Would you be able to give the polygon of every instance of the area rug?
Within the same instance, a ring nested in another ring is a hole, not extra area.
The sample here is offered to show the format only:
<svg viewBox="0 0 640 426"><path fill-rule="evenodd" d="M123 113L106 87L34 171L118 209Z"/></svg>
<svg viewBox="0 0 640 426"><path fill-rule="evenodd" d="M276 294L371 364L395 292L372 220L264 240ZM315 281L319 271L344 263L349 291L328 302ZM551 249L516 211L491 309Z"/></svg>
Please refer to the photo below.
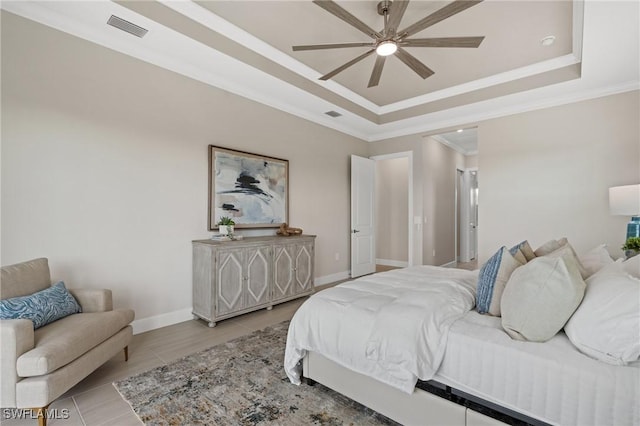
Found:
<svg viewBox="0 0 640 426"><path fill-rule="evenodd" d="M304 384L297 386L290 383L283 369L284 350L289 321L287 321L228 342L114 383L116 388L144 423L150 425L193 425L197 424L216 425L385 425L396 424L387 418L319 384L312 386Z"/></svg>

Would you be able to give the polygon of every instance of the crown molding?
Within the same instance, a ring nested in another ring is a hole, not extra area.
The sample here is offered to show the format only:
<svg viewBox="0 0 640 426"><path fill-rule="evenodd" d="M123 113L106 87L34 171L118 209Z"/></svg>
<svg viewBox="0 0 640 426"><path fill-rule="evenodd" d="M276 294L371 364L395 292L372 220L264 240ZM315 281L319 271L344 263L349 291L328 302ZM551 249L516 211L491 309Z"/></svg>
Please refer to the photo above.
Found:
<svg viewBox="0 0 640 426"><path fill-rule="evenodd" d="M376 124L297 87L166 27L116 3L109 1L79 2L12 2L0 2L2 9L64 32L218 88L291 114L301 118L369 142L463 126L490 119L639 89L638 79L621 83L608 83L600 78L582 78L553 85L383 124ZM106 20L112 13L151 30L144 39L138 39L107 25ZM187 11L194 7L202 8L191 1L172 2L172 6L182 5ZM556 61L575 61L582 57L582 52L564 56ZM338 111L343 116L336 118L327 117L324 113L330 110ZM591 52L591 65L600 64L597 58L600 51ZM594 25L597 13L591 12L590 25ZM555 64L535 64L541 70ZM521 74L530 71L525 68L513 71ZM581 7L582 1L574 2L574 7ZM254 42L250 33L242 35Z"/></svg>
<svg viewBox="0 0 640 426"><path fill-rule="evenodd" d="M447 139L440 135L429 135L423 137L429 137L446 146L456 151L465 156L477 154L476 150L470 151L466 150L459 146L448 141Z"/></svg>
<svg viewBox="0 0 640 426"><path fill-rule="evenodd" d="M382 115L406 109L427 103L508 82L565 67L580 62L580 51L582 44L582 33L584 14L583 0L574 0L572 36L573 40L573 52L567 55L505 72L415 97L380 106L332 80L323 81L318 79L322 74L233 24L211 11L189 0L176 1L172 0L157 0L162 4L253 51L279 64L305 78L360 106L378 115Z"/></svg>
<svg viewBox="0 0 640 426"><path fill-rule="evenodd" d="M561 83L552 88L543 88L506 96L433 113L424 116L411 118L378 126L378 132L369 136L368 142L374 142L404 136L475 124L479 122L521 113L558 106L631 91L640 90L640 81L635 80L603 87L593 87L589 88L581 87L580 81L573 80L569 82Z"/></svg>
<svg viewBox="0 0 640 426"><path fill-rule="evenodd" d="M363 140L374 130L375 124L282 80L183 35L116 3L108 1L88 2L1 2L0 6L4 10L91 42L232 93L291 114ZM128 34L107 25L105 20L113 14L150 30L144 39L133 38ZM342 117L330 118L323 113L329 110L335 110L341 113Z"/></svg>
<svg viewBox="0 0 640 426"><path fill-rule="evenodd" d="M377 112L379 106L336 82L332 80L323 81L318 79L322 74L258 38L207 9L190 0L177 1L173 0L158 0L158 2L175 11L234 41L239 44L279 64L305 78L372 112Z"/></svg>

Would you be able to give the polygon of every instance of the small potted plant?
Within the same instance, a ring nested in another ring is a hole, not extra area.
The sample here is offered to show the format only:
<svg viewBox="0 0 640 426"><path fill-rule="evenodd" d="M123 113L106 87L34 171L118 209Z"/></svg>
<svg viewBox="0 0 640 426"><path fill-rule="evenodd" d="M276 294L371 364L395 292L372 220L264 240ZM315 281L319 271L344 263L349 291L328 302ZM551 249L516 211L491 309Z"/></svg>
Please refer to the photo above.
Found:
<svg viewBox="0 0 640 426"><path fill-rule="evenodd" d="M625 243L622 247L622 250L624 250L625 256L627 259L639 254L640 254L640 237L629 237Z"/></svg>
<svg viewBox="0 0 640 426"><path fill-rule="evenodd" d="M233 234L235 222L229 217L224 216L226 217L221 217L217 223L217 224L219 228L219 233L223 235L229 235Z"/></svg>

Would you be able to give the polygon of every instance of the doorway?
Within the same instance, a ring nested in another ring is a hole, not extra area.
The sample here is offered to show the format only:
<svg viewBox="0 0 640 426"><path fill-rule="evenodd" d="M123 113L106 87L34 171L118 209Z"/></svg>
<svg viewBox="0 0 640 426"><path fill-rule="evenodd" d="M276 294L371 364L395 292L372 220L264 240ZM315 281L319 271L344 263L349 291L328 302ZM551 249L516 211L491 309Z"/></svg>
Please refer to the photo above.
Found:
<svg viewBox="0 0 640 426"><path fill-rule="evenodd" d="M409 151L371 157L368 159L351 155L351 276L354 277L373 272L377 264L385 268L412 266L414 262L414 236L412 231L413 205L413 153ZM371 234L364 232L366 223L374 224Z"/></svg>
<svg viewBox="0 0 640 426"><path fill-rule="evenodd" d="M456 259L458 263L468 263L477 259L478 206L478 173L477 169L456 169Z"/></svg>
<svg viewBox="0 0 640 426"><path fill-rule="evenodd" d="M376 163L376 233L377 237L376 250L376 262L379 270L391 267L401 267L412 266L414 262L413 252L414 236L412 231L413 203L413 153L409 151L371 157Z"/></svg>

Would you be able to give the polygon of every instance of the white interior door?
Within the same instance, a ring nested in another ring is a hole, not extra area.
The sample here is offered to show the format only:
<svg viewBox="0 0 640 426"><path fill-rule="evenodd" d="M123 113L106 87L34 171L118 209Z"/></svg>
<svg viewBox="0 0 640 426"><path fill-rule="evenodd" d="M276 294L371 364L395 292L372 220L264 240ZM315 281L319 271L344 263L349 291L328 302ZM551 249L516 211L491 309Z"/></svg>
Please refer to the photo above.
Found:
<svg viewBox="0 0 640 426"><path fill-rule="evenodd" d="M370 159L351 155L351 276L356 277L375 272L375 206L374 202L375 184L375 161Z"/></svg>

